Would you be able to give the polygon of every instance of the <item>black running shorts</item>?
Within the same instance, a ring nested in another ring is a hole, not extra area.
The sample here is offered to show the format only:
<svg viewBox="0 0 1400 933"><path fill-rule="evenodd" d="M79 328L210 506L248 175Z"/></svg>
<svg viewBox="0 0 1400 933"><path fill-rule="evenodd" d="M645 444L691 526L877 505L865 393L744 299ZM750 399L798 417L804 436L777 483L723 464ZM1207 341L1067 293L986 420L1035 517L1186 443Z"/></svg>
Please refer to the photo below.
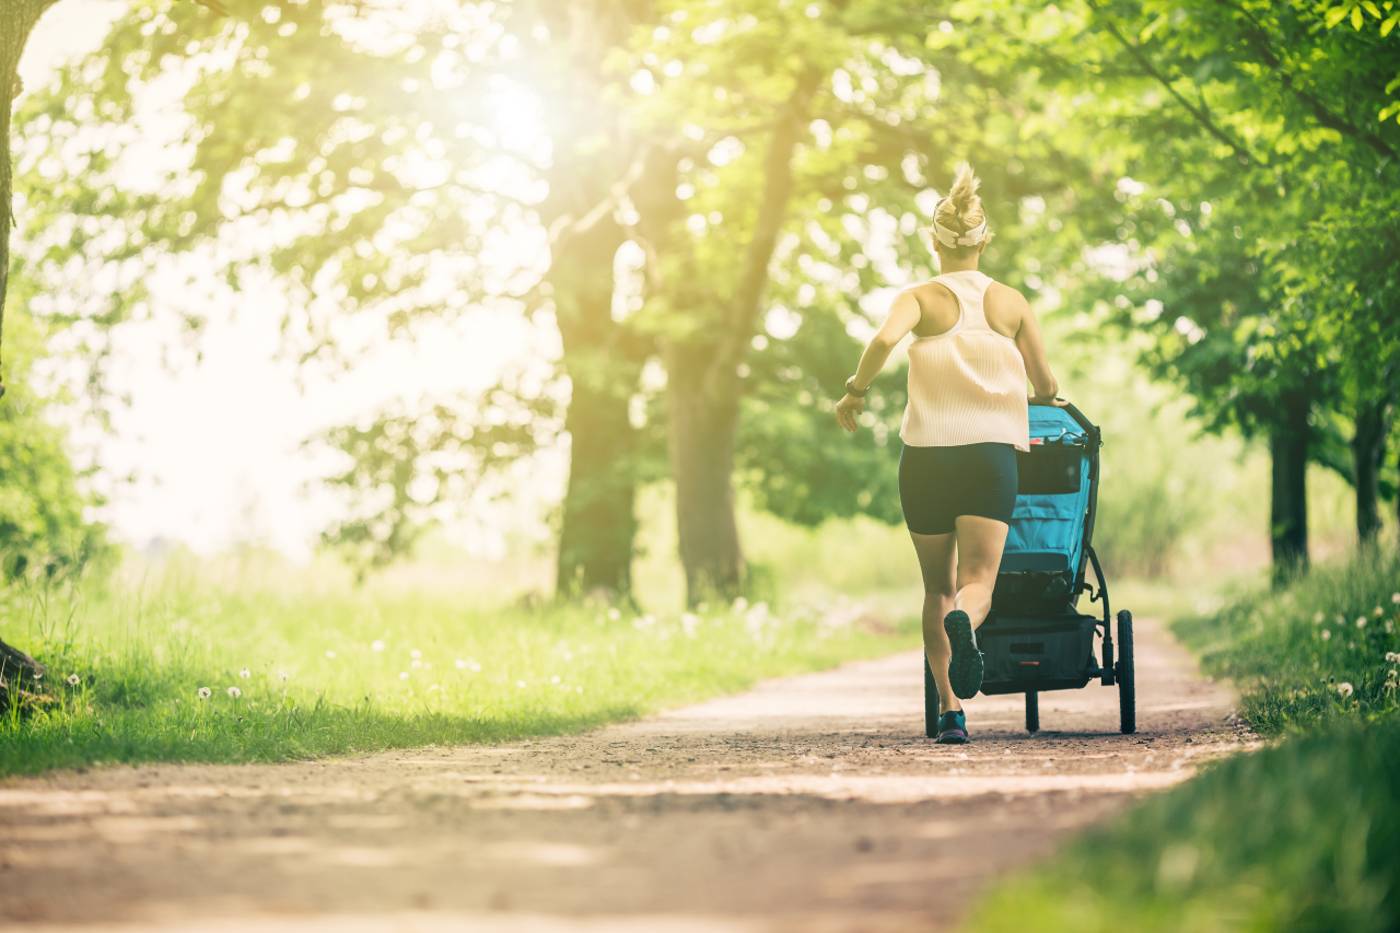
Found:
<svg viewBox="0 0 1400 933"><path fill-rule="evenodd" d="M969 445L942 447L902 447L899 464L899 487L902 508L908 530L920 534L942 534L954 532L956 517L963 515L981 516L1010 524L1018 486L1018 471L1015 447L1004 443L981 443Z"/></svg>

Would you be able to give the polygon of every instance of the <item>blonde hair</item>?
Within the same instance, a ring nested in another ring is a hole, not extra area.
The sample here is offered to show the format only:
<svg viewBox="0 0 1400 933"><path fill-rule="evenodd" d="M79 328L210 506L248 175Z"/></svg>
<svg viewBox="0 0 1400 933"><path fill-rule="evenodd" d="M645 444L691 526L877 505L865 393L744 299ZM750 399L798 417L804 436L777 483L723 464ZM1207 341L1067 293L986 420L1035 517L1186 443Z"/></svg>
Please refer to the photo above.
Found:
<svg viewBox="0 0 1400 933"><path fill-rule="evenodd" d="M978 191L981 183L968 161L957 164L952 186L935 211L935 224L959 234L973 230L985 222L987 218ZM969 256L992 238L989 230L977 244L951 247L944 244L938 244L954 256ZM937 245L937 237L930 228L929 232Z"/></svg>

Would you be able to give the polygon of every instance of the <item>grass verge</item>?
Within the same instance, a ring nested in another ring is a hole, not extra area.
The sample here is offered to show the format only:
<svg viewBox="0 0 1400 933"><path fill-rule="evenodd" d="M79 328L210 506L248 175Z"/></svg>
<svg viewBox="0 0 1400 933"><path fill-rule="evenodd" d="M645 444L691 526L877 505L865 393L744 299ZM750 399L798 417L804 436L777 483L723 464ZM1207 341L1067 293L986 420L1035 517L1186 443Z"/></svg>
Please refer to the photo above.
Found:
<svg viewBox="0 0 1400 933"><path fill-rule="evenodd" d="M1083 836L1053 860L999 885L968 920L967 929L982 931L1188 930L1197 931L1331 930L1394 931L1400 912L1400 718L1400 556L1368 553L1343 564L1319 568L1285 589L1244 595L1212 615L1182 619L1174 627L1213 673L1234 678L1242 690L1245 712L1259 731L1280 740L1258 752L1215 764L1186 784L1139 804L1113 823Z"/></svg>
<svg viewBox="0 0 1400 933"><path fill-rule="evenodd" d="M809 671L918 644L916 618L887 623L856 602L840 601L820 611L740 603L699 613L643 614L608 605L472 608L468 593L372 586L357 591L332 575L212 574L195 565L174 565L139 585L6 595L6 637L47 662L60 702L37 713L0 715L0 776L105 762L180 761L225 762L269 761L398 747L489 741L573 731L748 687L761 678Z"/></svg>

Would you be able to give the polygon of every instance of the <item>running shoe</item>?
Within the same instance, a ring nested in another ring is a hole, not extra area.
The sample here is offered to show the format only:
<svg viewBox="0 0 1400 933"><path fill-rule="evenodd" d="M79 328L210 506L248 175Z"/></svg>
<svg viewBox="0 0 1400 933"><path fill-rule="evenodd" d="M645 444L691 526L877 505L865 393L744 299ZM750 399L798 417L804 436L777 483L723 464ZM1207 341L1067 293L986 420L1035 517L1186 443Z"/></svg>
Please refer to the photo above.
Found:
<svg viewBox="0 0 1400 933"><path fill-rule="evenodd" d="M965 715L962 710L951 710L940 714L938 733L935 743L942 744L966 744L969 740L969 735L966 729Z"/></svg>
<svg viewBox="0 0 1400 933"><path fill-rule="evenodd" d="M968 699L976 695L981 686L984 673L983 655L978 648L974 632L968 616L963 610L953 610L945 618L944 626L951 645L951 657L949 667L949 677L954 694L961 699Z"/></svg>

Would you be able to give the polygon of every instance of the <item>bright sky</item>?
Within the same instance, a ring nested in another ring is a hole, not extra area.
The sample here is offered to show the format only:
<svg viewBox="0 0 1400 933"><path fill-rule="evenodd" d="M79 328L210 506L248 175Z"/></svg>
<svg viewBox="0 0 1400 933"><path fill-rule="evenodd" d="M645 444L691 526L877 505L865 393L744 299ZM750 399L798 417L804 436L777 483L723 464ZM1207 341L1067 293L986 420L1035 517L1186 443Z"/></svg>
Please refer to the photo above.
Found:
<svg viewBox="0 0 1400 933"><path fill-rule="evenodd" d="M244 296L212 310L202 361L186 360L170 371L161 364L161 347L169 344L171 327L156 323L124 327L116 352L115 389L131 393L131 405L119 413L112 435L94 440L100 462L109 478L135 473L137 482L112 484L104 515L120 538L142 547L156 539L178 540L206 553L240 541L258 541L303 556L334 509L334 501L313 482L318 467L298 446L319 428L369 414L386 401L440 391L481 389L492 383L503 365L531 354L551 353L549 335L539 335L509 313L482 309L427 335L415 347L399 346L360 365L346 375L297 389L290 365L273 360L279 316L272 297ZM120 0L62 0L43 17L27 48L20 70L27 87L41 87L64 59L96 46L124 5ZM514 477L511 487L533 492L527 504L473 504L468 521L452 535L478 554L499 553L506 533L542 534L538 505L558 497L564 477L563 454L554 451L526 477Z"/></svg>

